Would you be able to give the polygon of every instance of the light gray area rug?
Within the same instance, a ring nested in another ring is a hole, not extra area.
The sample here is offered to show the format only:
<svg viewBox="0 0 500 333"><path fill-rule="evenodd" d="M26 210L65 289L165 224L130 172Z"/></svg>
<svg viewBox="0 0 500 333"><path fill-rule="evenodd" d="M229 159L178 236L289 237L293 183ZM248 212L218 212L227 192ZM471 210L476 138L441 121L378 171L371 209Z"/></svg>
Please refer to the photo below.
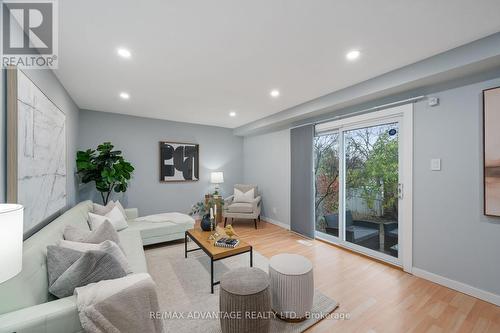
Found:
<svg viewBox="0 0 500 333"><path fill-rule="evenodd" d="M184 244L173 244L164 246L145 249L149 272L158 286L159 300L163 318L168 332L189 333L201 332L208 333L217 333L221 332L219 320L217 316L219 309L219 285L215 287L214 294L210 294L210 259L202 250L188 253L188 258L184 259ZM310 318L300 323L288 323L276 318L271 320L271 332L302 332L327 316L338 307L337 302L316 290L314 298L313 307ZM215 262L214 266L215 276L215 281L219 281L221 276L226 272L237 267L249 267L249 254L242 254ZM268 272L268 259L254 250L254 266ZM191 248L197 246L192 241L189 245Z"/></svg>

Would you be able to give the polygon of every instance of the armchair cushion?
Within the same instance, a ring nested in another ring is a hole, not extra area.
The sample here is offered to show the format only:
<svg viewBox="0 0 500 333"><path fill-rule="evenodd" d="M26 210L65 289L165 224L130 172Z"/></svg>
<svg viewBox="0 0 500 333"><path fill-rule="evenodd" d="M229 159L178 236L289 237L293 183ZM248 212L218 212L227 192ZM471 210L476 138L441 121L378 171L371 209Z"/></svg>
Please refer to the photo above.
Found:
<svg viewBox="0 0 500 333"><path fill-rule="evenodd" d="M244 203L236 202L229 205L227 210L231 213L252 213L254 209L253 208L253 204L249 203Z"/></svg>
<svg viewBox="0 0 500 333"><path fill-rule="evenodd" d="M234 202L245 203L251 203L255 197L255 190L252 188L245 192L241 191L237 188L234 188Z"/></svg>
<svg viewBox="0 0 500 333"><path fill-rule="evenodd" d="M245 193L252 189L254 189L254 197L257 197L259 194L257 185L240 184L236 184L235 183L234 188L239 190L240 191Z"/></svg>

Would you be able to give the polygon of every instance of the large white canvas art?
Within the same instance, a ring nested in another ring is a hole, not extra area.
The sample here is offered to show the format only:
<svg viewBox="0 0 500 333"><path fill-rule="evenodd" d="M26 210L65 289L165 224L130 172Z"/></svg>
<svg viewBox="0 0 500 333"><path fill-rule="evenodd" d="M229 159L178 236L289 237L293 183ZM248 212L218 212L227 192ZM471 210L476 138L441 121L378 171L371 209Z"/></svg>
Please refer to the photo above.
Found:
<svg viewBox="0 0 500 333"><path fill-rule="evenodd" d="M66 206L66 179L67 175L66 162L66 148L65 115L55 104L51 102L37 86L22 72L18 71L17 81L18 89L17 95L18 133L17 156L18 160L17 179L17 201L25 207L24 216L24 230L25 234Z"/></svg>

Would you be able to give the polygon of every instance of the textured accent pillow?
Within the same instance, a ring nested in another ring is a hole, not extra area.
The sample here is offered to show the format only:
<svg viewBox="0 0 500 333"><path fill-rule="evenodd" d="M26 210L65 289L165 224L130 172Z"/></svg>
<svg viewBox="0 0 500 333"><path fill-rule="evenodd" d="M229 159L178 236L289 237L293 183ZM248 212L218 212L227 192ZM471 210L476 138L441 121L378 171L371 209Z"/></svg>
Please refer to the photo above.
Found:
<svg viewBox="0 0 500 333"><path fill-rule="evenodd" d="M128 227L128 225L125 217L122 213L119 208L115 206L110 212L103 216L92 213L88 213L90 227L91 231L97 229L103 222L107 220L111 222L115 229L118 231L122 230Z"/></svg>
<svg viewBox="0 0 500 333"><path fill-rule="evenodd" d="M236 188L234 188L234 197L233 201L235 202L248 203L252 203L254 199L254 190L253 188L246 192L243 192Z"/></svg>
<svg viewBox="0 0 500 333"><path fill-rule="evenodd" d="M106 206L101 205L96 203L93 203L93 213L95 214L104 216L105 215L108 213L114 208L115 204L113 201L109 201Z"/></svg>
<svg viewBox="0 0 500 333"><path fill-rule="evenodd" d="M94 251L102 251L110 254L114 256L121 265L127 274L133 273L129 265L127 258L123 252L116 243L108 240L103 242L99 244L86 243L69 241L65 240L61 240L58 245L65 248L70 249L77 251L83 252Z"/></svg>
<svg viewBox="0 0 500 333"><path fill-rule="evenodd" d="M106 280L120 278L126 276L127 274L120 263L112 254L102 251L91 250L85 253L61 274L49 287L49 292L60 298L71 296L73 293L75 288L87 285L91 283L98 282L102 280Z"/></svg>
<svg viewBox="0 0 500 333"><path fill-rule="evenodd" d="M70 225L66 226L63 232L63 236L65 240L78 242L98 244L108 240L115 242L123 251L123 248L120 243L119 237L117 232L111 223L107 219L96 229L91 231L80 228Z"/></svg>
<svg viewBox="0 0 500 333"><path fill-rule="evenodd" d="M49 245L51 246L47 246L47 269L48 273L49 285L50 286L75 262L83 255L83 253L75 250L54 245Z"/></svg>
<svg viewBox="0 0 500 333"><path fill-rule="evenodd" d="M120 200L116 200L114 203L114 207L117 207L120 211L124 217L126 219L127 219L127 215L126 212L124 208L119 201Z"/></svg>

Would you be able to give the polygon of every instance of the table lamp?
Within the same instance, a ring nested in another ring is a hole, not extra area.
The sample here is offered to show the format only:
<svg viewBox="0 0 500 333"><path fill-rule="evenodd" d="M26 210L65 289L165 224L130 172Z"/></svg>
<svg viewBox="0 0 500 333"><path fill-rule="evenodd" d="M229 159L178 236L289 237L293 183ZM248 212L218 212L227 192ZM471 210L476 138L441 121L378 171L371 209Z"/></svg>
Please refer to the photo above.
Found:
<svg viewBox="0 0 500 333"><path fill-rule="evenodd" d="M213 184L215 184L215 190L214 194L218 195L220 190L220 184L224 182L223 173L224 172L211 172L210 182Z"/></svg>
<svg viewBox="0 0 500 333"><path fill-rule="evenodd" d="M23 232L23 206L16 204L0 204L0 283L4 282L18 274L22 269Z"/></svg>

